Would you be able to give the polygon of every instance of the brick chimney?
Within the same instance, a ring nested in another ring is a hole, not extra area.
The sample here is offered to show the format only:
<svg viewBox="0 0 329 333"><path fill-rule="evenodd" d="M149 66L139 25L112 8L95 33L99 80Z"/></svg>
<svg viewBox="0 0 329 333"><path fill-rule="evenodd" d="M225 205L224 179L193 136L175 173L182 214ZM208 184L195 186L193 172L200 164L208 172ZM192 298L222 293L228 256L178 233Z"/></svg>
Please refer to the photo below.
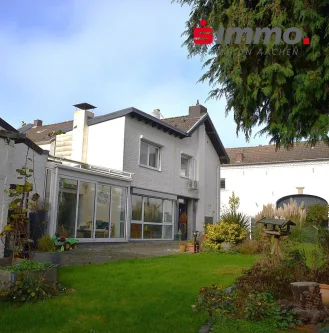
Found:
<svg viewBox="0 0 329 333"><path fill-rule="evenodd" d="M36 119L38 120L34 120L34 126L39 127L37 126L42 126L43 122L44 121L40 120Z"/></svg>
<svg viewBox="0 0 329 333"><path fill-rule="evenodd" d="M207 113L207 108L202 105L199 104L199 100L197 100L197 104L194 106L190 106L189 109L189 116L192 117L199 117Z"/></svg>
<svg viewBox="0 0 329 333"><path fill-rule="evenodd" d="M243 160L243 153L237 153L236 156L236 163L241 163Z"/></svg>

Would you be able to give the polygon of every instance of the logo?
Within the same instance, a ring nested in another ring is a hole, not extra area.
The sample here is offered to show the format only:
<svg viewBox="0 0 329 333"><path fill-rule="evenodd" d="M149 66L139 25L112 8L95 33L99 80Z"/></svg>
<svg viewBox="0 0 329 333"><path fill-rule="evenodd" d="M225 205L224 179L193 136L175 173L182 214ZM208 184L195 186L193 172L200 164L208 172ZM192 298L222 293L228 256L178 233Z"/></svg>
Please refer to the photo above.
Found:
<svg viewBox="0 0 329 333"><path fill-rule="evenodd" d="M278 45L282 39L287 45L294 45L302 41L304 45L310 45L310 38L302 38L302 32L300 29L293 27L287 29L282 33L282 29L277 27L269 28L268 27L262 28L258 28L254 31L250 28L243 28L243 29L235 27L235 28L219 29L216 35L216 44L231 44L233 39L234 44L240 44L244 36L245 38L245 44L259 44L261 37L264 37L263 42L265 45L270 43L272 35L274 34L274 44ZM213 29L206 26L207 21L203 19L199 22L201 27L194 28L194 44L212 44L213 40Z"/></svg>

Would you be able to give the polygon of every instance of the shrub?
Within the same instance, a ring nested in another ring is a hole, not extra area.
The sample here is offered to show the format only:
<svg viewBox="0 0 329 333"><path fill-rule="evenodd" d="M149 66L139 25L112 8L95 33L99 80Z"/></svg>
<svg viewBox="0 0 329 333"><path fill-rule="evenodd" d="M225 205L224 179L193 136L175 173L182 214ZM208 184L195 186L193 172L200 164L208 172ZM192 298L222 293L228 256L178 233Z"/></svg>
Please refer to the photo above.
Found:
<svg viewBox="0 0 329 333"><path fill-rule="evenodd" d="M197 298L197 304L195 308L198 312L206 311L210 317L214 317L216 315L223 317L229 317L236 312L236 308L234 303L235 299L235 294L228 294L225 290L223 286L218 287L214 284L209 287L204 287L201 289Z"/></svg>
<svg viewBox="0 0 329 333"><path fill-rule="evenodd" d="M261 293L266 292L270 292L275 296L285 296L291 293L290 286L291 282L307 280L309 276L310 271L306 265L306 260L305 253L300 250L289 250L281 264L277 265L273 262L270 257L253 265L250 269L244 271L242 276L239 277L237 281L237 287L246 293L254 291Z"/></svg>
<svg viewBox="0 0 329 333"><path fill-rule="evenodd" d="M25 272L40 271L55 267L55 265L51 263L41 263L36 261L30 260L22 260L17 264L12 266L8 266L2 267L0 269L8 271L17 273L21 272Z"/></svg>
<svg viewBox="0 0 329 333"><path fill-rule="evenodd" d="M307 209L306 221L312 225L317 227L321 227L323 225L328 222L328 206L326 205L313 204L313 205L308 206Z"/></svg>
<svg viewBox="0 0 329 333"><path fill-rule="evenodd" d="M280 308L276 303L272 295L267 292L262 293L253 293L249 294L246 300L245 309L245 316L247 320L252 321L257 321L270 320L273 326L282 329L291 328L297 325L301 324L297 314L294 310Z"/></svg>
<svg viewBox="0 0 329 333"><path fill-rule="evenodd" d="M228 212L224 212L221 216L221 222L227 223L230 224L236 224L240 226L242 228L248 230L248 229L250 225L250 220L248 216L242 213L238 212L226 211Z"/></svg>
<svg viewBox="0 0 329 333"><path fill-rule="evenodd" d="M240 225L227 223L222 222L222 223L211 225L207 225L206 229L207 237L203 244L204 248L210 247L208 248L221 249L221 243L226 242L234 244L238 243L244 240L247 236L248 232L244 229L239 226Z"/></svg>
<svg viewBox="0 0 329 333"><path fill-rule="evenodd" d="M255 240L245 239L241 245L240 243L237 247L237 250L242 254L250 254L248 255L258 254L262 252L264 248L262 243L256 240Z"/></svg>
<svg viewBox="0 0 329 333"><path fill-rule="evenodd" d="M45 235L38 239L37 243L37 247L38 251L43 252L55 252L56 250L56 246L55 248L54 242L50 236L51 235Z"/></svg>
<svg viewBox="0 0 329 333"><path fill-rule="evenodd" d="M56 284L50 284L46 282L44 278L37 279L30 275L26 275L21 279L15 282L10 283L6 289L1 291L1 296L13 302L31 302L43 300L58 295L66 289Z"/></svg>
<svg viewBox="0 0 329 333"><path fill-rule="evenodd" d="M261 293L250 293L247 297L245 307L245 316L247 320L254 321L259 321L263 320L267 318L272 314L276 304L271 294L267 292Z"/></svg>

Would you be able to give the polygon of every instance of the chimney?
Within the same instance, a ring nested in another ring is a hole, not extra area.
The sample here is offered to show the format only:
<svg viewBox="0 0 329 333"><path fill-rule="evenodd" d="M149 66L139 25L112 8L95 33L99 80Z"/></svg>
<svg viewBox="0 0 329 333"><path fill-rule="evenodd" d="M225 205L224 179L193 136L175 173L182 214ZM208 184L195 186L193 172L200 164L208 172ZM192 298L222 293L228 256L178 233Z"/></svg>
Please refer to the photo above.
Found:
<svg viewBox="0 0 329 333"><path fill-rule="evenodd" d="M154 109L151 114L152 116L158 119L160 119L160 116L161 114L159 109Z"/></svg>
<svg viewBox="0 0 329 333"><path fill-rule="evenodd" d="M296 187L297 191L298 189L298 194L303 194L304 187Z"/></svg>
<svg viewBox="0 0 329 333"><path fill-rule="evenodd" d="M34 126L39 127L37 126L42 126L43 122L44 121L40 120L36 119L38 120L34 120Z"/></svg>
<svg viewBox="0 0 329 333"><path fill-rule="evenodd" d="M207 108L202 105L199 104L199 100L197 100L197 104L194 106L190 106L189 109L189 116L192 117L199 117L207 113Z"/></svg>
<svg viewBox="0 0 329 333"><path fill-rule="evenodd" d="M243 160L243 153L237 153L236 156L236 163L241 163Z"/></svg>
<svg viewBox="0 0 329 333"><path fill-rule="evenodd" d="M80 104L72 105L77 108L74 114L73 126L72 141L72 159L76 161L83 162L87 162L88 135L88 120L94 118L94 112L88 111L97 108L87 103L82 103Z"/></svg>

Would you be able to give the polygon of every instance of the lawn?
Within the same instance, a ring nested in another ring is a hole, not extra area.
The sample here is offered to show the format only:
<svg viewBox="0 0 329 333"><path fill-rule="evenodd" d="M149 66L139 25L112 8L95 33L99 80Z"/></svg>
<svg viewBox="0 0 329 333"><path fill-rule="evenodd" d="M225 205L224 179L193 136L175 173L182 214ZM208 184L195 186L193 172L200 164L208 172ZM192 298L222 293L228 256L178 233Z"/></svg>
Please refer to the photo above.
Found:
<svg viewBox="0 0 329 333"><path fill-rule="evenodd" d="M213 254L182 254L172 256L149 259L138 259L104 264L61 268L59 277L61 283L70 288L74 288L76 292L72 293L40 303L14 307L10 304L0 304L0 333L19 332L43 333L50 332L62 333L66 332L93 333L103 332L110 333L174 332L195 333L207 318L203 315L198 315L192 312L191 305L195 303L196 295L202 286L214 283L229 286L240 273L242 269L251 266L256 257L245 255Z"/></svg>

